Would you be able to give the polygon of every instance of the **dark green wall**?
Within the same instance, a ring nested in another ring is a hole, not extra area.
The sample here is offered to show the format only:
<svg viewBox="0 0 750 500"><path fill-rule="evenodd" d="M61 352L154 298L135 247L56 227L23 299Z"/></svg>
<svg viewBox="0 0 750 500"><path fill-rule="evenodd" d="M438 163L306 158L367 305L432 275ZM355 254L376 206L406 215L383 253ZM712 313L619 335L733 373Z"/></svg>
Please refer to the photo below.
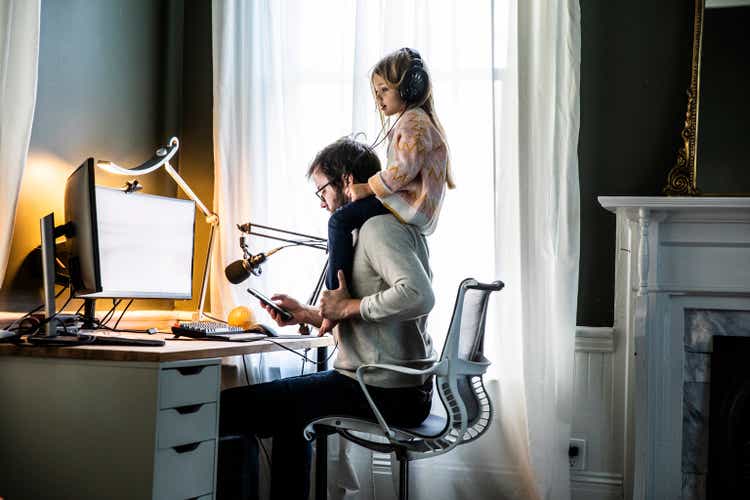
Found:
<svg viewBox="0 0 750 500"><path fill-rule="evenodd" d="M687 106L686 92L689 86L691 54L693 3L685 0L636 0L625 2L581 0L581 112L579 146L579 165L581 200L581 256L577 324L588 326L611 326L613 321L615 237L615 216L601 208L596 200L599 195L660 195L668 172L675 162Z"/></svg>

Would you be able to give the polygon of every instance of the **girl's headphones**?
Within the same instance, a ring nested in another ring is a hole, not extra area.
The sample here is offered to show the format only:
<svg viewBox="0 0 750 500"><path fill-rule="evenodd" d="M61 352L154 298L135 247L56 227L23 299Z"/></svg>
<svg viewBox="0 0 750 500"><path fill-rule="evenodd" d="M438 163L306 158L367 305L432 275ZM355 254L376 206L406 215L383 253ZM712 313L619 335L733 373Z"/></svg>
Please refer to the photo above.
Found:
<svg viewBox="0 0 750 500"><path fill-rule="evenodd" d="M429 77L427 72L424 68L423 62L419 53L415 50L408 48L401 49L410 57L410 66L404 74L398 89L401 100L408 105L421 104L427 96L429 89Z"/></svg>

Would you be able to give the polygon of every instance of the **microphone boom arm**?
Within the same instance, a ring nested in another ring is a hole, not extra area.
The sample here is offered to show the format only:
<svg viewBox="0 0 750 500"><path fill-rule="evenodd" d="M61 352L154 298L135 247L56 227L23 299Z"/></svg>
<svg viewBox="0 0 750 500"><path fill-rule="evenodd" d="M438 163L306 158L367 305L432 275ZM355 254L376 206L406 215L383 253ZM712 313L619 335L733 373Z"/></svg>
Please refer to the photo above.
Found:
<svg viewBox="0 0 750 500"><path fill-rule="evenodd" d="M273 249L265 253L265 258L280 250L292 246L303 246L320 250L327 251L327 240L319 237L269 226L249 222L244 224L238 224L237 227L241 232L245 234L287 243L287 244ZM327 258L316 285L306 303L309 307L315 305L323 287L328 266ZM299 329L299 333L306 335L310 335L310 327L306 324L300 322ZM259 232L254 228L281 234L286 236L281 236L264 232ZM241 237L241 245L245 253L247 250L244 244L244 240ZM285 235L300 237L306 239L292 239Z"/></svg>

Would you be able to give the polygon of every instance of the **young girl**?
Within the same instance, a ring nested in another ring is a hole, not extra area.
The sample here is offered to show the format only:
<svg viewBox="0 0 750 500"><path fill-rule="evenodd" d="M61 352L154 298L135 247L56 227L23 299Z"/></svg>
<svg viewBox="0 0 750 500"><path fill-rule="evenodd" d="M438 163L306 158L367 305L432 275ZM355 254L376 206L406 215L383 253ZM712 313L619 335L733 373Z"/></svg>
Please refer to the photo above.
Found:
<svg viewBox="0 0 750 500"><path fill-rule="evenodd" d="M372 89L384 129L390 124L390 116L397 118L386 134L388 142L386 168L370 178L367 183L349 183L344 187L351 201L337 210L330 216L328 229L329 263L326 279L327 289L332 290L338 288L337 270L343 270L347 283L351 283L353 253L352 230L360 228L370 217L391 212L400 222L416 225L425 236L431 234L435 229L446 187L455 188L449 166L448 150L443 129L434 111L430 78L419 53L413 49L403 48L386 56L374 66L371 76Z"/></svg>

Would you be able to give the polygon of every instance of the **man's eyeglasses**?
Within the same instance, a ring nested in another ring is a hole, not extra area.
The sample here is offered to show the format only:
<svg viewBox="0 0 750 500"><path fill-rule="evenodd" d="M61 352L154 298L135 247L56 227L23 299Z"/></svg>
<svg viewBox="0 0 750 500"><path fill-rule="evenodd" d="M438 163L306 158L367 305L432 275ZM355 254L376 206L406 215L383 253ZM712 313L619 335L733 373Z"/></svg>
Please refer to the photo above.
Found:
<svg viewBox="0 0 750 500"><path fill-rule="evenodd" d="M327 187L333 182L329 181L318 189L315 193L315 194L319 199L321 202L326 203L325 199L324 198L321 193Z"/></svg>

